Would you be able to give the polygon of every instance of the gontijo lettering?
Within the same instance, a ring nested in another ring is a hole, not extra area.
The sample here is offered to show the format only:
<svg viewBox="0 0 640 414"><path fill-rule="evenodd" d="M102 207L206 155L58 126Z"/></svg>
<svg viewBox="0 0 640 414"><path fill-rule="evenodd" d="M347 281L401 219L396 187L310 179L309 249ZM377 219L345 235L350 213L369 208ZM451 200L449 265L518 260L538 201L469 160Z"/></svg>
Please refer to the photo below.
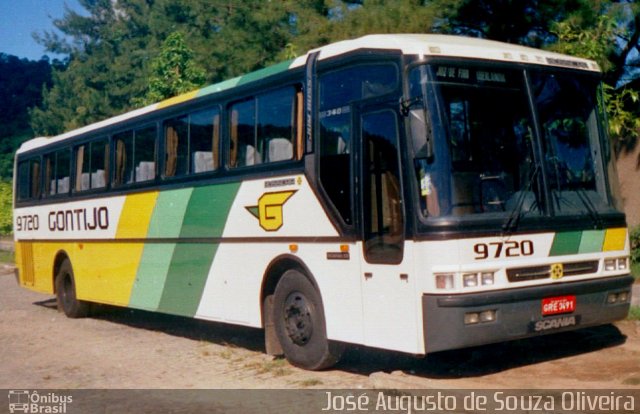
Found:
<svg viewBox="0 0 640 414"><path fill-rule="evenodd" d="M85 207L71 210L65 210L51 211L48 215L48 226L50 231L80 231L102 229L100 230L108 229L109 225L109 213L106 206L96 207L88 211Z"/></svg>

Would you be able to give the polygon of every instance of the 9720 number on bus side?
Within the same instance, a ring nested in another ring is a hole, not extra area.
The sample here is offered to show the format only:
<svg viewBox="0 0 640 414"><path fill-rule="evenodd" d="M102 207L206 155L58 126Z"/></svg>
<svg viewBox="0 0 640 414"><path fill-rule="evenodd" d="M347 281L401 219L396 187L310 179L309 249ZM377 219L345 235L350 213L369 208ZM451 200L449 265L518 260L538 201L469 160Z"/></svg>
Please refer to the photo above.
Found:
<svg viewBox="0 0 640 414"><path fill-rule="evenodd" d="M531 256L534 254L534 243L530 240L524 240L522 241L490 242L491 243L478 243L474 245L475 260L482 260L490 258L510 257Z"/></svg>
<svg viewBox="0 0 640 414"><path fill-rule="evenodd" d="M23 215L16 217L16 231L37 231L39 228L39 215Z"/></svg>

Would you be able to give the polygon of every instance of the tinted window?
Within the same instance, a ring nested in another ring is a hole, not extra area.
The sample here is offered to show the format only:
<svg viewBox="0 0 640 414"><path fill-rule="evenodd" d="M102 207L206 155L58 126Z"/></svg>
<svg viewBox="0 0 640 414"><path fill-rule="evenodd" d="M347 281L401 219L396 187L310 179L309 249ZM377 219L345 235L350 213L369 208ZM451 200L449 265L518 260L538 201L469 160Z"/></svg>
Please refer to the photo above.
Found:
<svg viewBox="0 0 640 414"><path fill-rule="evenodd" d="M165 167L164 176L169 177L180 176L188 173L188 154L189 153L188 142L189 129L188 122L188 116L183 116L165 122L164 126L165 140Z"/></svg>
<svg viewBox="0 0 640 414"><path fill-rule="evenodd" d="M594 209L601 210L608 208L607 192L604 176L604 167L598 150L600 146L600 136L597 107L597 80L573 75L541 73L533 72L532 76L533 90L539 116L543 138L544 163L548 180L552 193L552 200L555 212L573 214L583 212L590 212Z"/></svg>
<svg viewBox="0 0 640 414"><path fill-rule="evenodd" d="M36 199L40 198L41 190L40 180L41 176L41 163L39 157L37 158L33 158L19 163L18 168L18 192L17 196L18 200Z"/></svg>
<svg viewBox="0 0 640 414"><path fill-rule="evenodd" d="M78 146L75 151L75 166L76 172L74 189L77 191L83 191L91 189L102 188L106 186L108 174L109 158L108 153L109 147L107 138Z"/></svg>
<svg viewBox="0 0 640 414"><path fill-rule="evenodd" d="M190 143L189 148L191 165L190 170L193 173L198 173L216 170L219 165L218 157L220 130L219 132L220 118L218 109L208 109L191 114L189 122L190 128Z"/></svg>
<svg viewBox="0 0 640 414"><path fill-rule="evenodd" d="M232 105L230 111L231 119L230 154L230 168L254 165L269 162L274 162L293 159L293 155L295 127L294 120L296 116L296 90L291 87L264 94Z"/></svg>
<svg viewBox="0 0 640 414"><path fill-rule="evenodd" d="M327 73L321 76L319 85L320 105L319 111L320 129L319 139L320 143L320 179L324 189L346 224L352 224L351 193L351 162L350 151L352 130L351 121L351 102L386 94L395 91L398 86L398 75L396 67L390 64L357 66Z"/></svg>
<svg viewBox="0 0 640 414"><path fill-rule="evenodd" d="M70 163L71 159L70 154L70 150L64 149L65 150L60 150L45 156L45 196L50 196L60 194L68 194L70 187Z"/></svg>
<svg viewBox="0 0 640 414"><path fill-rule="evenodd" d="M156 126L151 126L133 131L128 131L114 135L115 147L116 168L114 180L114 185L118 185L127 184L135 182L143 182L155 179L156 171L155 154Z"/></svg>

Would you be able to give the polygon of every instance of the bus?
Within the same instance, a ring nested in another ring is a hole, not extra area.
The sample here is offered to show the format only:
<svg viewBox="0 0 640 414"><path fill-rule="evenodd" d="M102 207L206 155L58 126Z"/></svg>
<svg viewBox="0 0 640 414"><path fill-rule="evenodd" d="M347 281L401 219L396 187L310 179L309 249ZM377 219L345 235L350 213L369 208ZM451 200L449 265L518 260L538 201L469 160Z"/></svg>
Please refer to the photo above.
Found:
<svg viewBox="0 0 640 414"><path fill-rule="evenodd" d="M367 36L323 46L299 57L53 137L34 138L22 145L16 154L14 222L17 274L21 287L56 295L59 309L72 318L86 316L94 302L264 329L266 353L283 356L294 365L314 371L333 366L349 343L417 355L525 338L610 323L626 317L630 306L629 239L607 132L598 65L594 61L492 41L443 35L401 34Z"/></svg>

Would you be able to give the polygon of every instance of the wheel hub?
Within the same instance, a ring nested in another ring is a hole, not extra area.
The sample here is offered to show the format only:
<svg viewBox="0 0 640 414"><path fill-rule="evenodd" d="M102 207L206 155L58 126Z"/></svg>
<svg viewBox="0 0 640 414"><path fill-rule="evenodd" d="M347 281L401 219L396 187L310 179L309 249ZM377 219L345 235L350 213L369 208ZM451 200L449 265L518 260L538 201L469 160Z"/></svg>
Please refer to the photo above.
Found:
<svg viewBox="0 0 640 414"><path fill-rule="evenodd" d="M287 298L285 302L284 311L285 328L290 339L296 344L302 346L308 343L313 333L313 326L311 308L307 299L301 292L292 292Z"/></svg>

